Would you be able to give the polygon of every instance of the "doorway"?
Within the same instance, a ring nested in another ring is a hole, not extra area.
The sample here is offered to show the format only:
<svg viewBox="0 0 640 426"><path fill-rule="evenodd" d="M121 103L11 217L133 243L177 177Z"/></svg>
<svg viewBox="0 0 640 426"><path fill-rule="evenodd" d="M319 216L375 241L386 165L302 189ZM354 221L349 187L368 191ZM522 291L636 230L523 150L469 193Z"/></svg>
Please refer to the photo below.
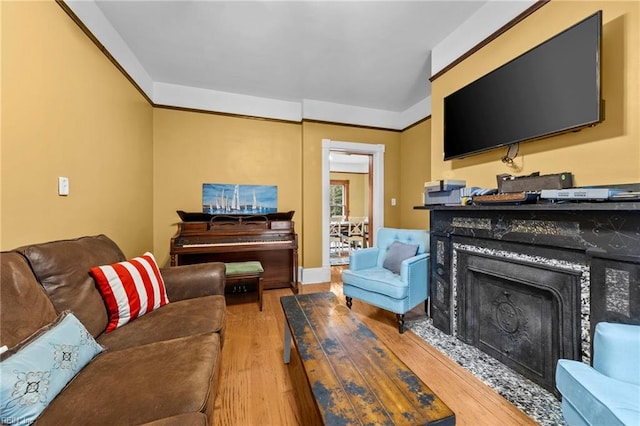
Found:
<svg viewBox="0 0 640 426"><path fill-rule="evenodd" d="M328 230L323 235L322 250L323 268L329 275L331 262L330 256L332 241L331 243L329 232L331 221L331 156L350 154L352 158L366 158L364 169L360 169L360 173L367 176L367 184L366 207L362 205L357 207L351 204L347 208L345 200L341 202L346 206L340 209L345 212L345 220L352 213L363 213L358 215L367 218L368 235L362 246L375 244L375 230L384 225L384 202L383 198L384 190L384 145L336 141L323 139L323 165L322 170L323 200L322 204L323 214L323 230ZM354 188L350 188L348 192L352 192ZM334 205L334 210L338 209Z"/></svg>

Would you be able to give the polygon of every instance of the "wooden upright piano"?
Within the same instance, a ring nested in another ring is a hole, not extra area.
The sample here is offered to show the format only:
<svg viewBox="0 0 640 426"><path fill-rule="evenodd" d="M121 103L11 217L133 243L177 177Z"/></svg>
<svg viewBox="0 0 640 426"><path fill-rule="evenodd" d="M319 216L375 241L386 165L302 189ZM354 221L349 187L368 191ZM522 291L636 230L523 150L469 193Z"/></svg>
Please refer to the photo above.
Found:
<svg viewBox="0 0 640 426"><path fill-rule="evenodd" d="M260 215L212 215L204 213L190 213L177 211L182 220L178 225L178 231L171 240L170 253L172 266L216 261L225 262L260 261L264 270L263 280L265 289L284 288L290 287L294 293L298 294L298 244L291 212Z"/></svg>

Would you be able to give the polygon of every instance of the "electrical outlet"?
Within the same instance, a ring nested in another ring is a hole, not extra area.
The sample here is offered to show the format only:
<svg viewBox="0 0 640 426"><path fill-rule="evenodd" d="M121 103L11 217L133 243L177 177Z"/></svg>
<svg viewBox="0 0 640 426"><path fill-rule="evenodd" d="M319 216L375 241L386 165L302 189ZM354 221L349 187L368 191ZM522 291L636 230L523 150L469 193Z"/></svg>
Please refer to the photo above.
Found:
<svg viewBox="0 0 640 426"><path fill-rule="evenodd" d="M391 198L391 206L396 206L396 198Z"/></svg>
<svg viewBox="0 0 640 426"><path fill-rule="evenodd" d="M58 177L58 194L61 196L68 196L69 194L69 179L66 177Z"/></svg>

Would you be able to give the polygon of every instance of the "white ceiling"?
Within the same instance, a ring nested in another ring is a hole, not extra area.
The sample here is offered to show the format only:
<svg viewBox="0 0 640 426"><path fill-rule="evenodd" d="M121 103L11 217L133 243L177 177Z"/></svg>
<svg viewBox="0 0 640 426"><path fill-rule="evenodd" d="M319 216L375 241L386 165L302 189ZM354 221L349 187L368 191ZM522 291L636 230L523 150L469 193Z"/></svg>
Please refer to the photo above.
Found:
<svg viewBox="0 0 640 426"><path fill-rule="evenodd" d="M356 108L372 117L360 121L375 120L387 113L398 114L416 107L422 110L430 95L429 77L432 73L432 50L474 17L487 3L516 4L519 11L532 1L447 1L425 0L403 1L317 1L89 0L64 0L155 103L239 113L270 116L260 110L284 110L271 115L280 118L303 117L339 119L348 108ZM334 106L332 114L323 116L326 106ZM260 105L247 107L248 102ZM430 111L421 111L424 118Z"/></svg>
<svg viewBox="0 0 640 426"><path fill-rule="evenodd" d="M250 1L142 1L98 0L97 5L130 48L154 81L289 101L308 99L393 111L403 111L429 95L430 53L434 47L482 6L484 1L302 1L296 2Z"/></svg>
<svg viewBox="0 0 640 426"><path fill-rule="evenodd" d="M336 151L331 151L329 155L330 167L330 172L362 173L368 173L369 169L369 155L350 154L343 153Z"/></svg>

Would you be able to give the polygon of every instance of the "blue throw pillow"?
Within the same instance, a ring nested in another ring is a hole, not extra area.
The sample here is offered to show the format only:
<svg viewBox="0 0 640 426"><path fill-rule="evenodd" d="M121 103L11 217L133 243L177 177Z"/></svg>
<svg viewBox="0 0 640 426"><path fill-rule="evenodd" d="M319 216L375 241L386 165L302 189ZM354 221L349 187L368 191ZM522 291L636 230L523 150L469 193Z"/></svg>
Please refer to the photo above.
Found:
<svg viewBox="0 0 640 426"><path fill-rule="evenodd" d="M104 350L74 315L68 310L59 315L55 321L39 330L24 341L2 354L0 365L0 417L4 423L30 424L38 417L56 396L88 362Z"/></svg>
<svg viewBox="0 0 640 426"><path fill-rule="evenodd" d="M383 267L389 270L395 274L400 274L400 269L402 261L415 256L419 248L418 245L406 244L395 240L389 247L385 255L383 262Z"/></svg>

